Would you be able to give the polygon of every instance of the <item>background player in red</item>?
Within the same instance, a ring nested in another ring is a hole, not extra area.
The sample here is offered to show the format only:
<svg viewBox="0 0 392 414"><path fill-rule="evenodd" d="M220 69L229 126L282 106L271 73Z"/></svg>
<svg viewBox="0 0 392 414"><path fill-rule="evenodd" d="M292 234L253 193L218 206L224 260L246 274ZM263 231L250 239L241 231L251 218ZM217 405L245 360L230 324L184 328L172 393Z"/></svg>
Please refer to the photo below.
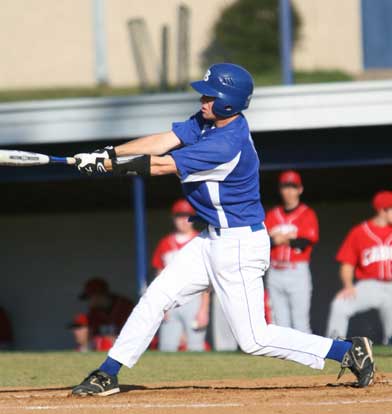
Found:
<svg viewBox="0 0 392 414"><path fill-rule="evenodd" d="M341 263L340 270L340 275L343 287L337 294L332 304L327 331L329 337L346 337L350 317L358 313L373 309L378 309L384 332L384 343L388 342L392 335L392 191L381 191L373 198L373 206L377 213L374 217L354 227L349 233L337 254L337 260ZM353 284L356 278L357 283Z"/></svg>
<svg viewBox="0 0 392 414"><path fill-rule="evenodd" d="M86 314L81 313L74 316L73 320L67 327L72 333L75 344L75 351L82 352L87 352L95 349L94 348L91 339L89 327L89 323L88 318Z"/></svg>
<svg viewBox="0 0 392 414"><path fill-rule="evenodd" d="M111 292L110 288L106 280L99 278L92 278L87 281L79 298L88 302L88 310L87 315L90 334L95 340L97 349L101 350L110 348L132 310L134 306L130 300L122 296Z"/></svg>
<svg viewBox="0 0 392 414"><path fill-rule="evenodd" d="M174 352L179 349L184 333L185 335L186 349L190 351L203 351L205 347L206 331L209 320L209 293L205 292L197 296L192 300L184 305L175 308L167 312L164 319L159 332L159 350L167 352ZM158 274L171 262L180 249L198 234L189 220L189 216L194 216L195 212L189 203L184 199L179 199L172 207L172 215L175 231L164 237L159 243L153 255L152 264ZM181 278L181 273L177 276ZM191 262L188 266L192 266Z"/></svg>
<svg viewBox="0 0 392 414"><path fill-rule="evenodd" d="M309 265L313 245L318 242L319 236L318 220L315 211L300 201L300 197L303 192L302 178L296 171L284 171L279 178L279 187L282 200L282 205L274 208L268 212L265 221L271 240L271 265L268 274L268 285L274 322L280 326L291 327L309 333L311 332L310 323L310 311L312 288L312 280Z"/></svg>

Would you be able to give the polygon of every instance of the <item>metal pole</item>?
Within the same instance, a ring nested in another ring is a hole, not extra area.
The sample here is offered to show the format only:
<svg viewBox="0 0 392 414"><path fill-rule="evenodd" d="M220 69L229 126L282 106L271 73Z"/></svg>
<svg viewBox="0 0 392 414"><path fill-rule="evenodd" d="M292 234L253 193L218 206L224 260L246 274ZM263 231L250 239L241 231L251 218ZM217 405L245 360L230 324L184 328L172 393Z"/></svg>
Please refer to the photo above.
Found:
<svg viewBox="0 0 392 414"><path fill-rule="evenodd" d="M107 50L105 28L104 17L105 13L104 4L104 0L93 0L93 18L94 32L95 54L95 75L97 83L101 85L105 85L108 84Z"/></svg>
<svg viewBox="0 0 392 414"><path fill-rule="evenodd" d="M283 84L288 85L293 84L292 57L292 16L291 11L290 0L279 0L279 8L280 30L280 42L281 60L282 80Z"/></svg>
<svg viewBox="0 0 392 414"><path fill-rule="evenodd" d="M168 65L169 43L169 28L167 25L163 25L161 35L161 56L160 79L160 88L163 92L168 90Z"/></svg>
<svg viewBox="0 0 392 414"><path fill-rule="evenodd" d="M147 275L148 271L147 256L146 220L145 215L145 197L144 182L143 178L139 176L135 176L133 179L133 193L134 213L135 235L136 272L138 294L141 296L144 292L147 286Z"/></svg>
<svg viewBox="0 0 392 414"><path fill-rule="evenodd" d="M138 75L141 89L144 90L148 89L149 84L148 79L147 69L144 61L142 48L144 44L142 34L143 19L133 19L128 21L127 25L128 29L131 48L135 62L136 68Z"/></svg>
<svg viewBox="0 0 392 414"><path fill-rule="evenodd" d="M186 89L189 82L190 64L190 28L191 12L189 7L183 4L178 7L178 22L177 45L177 82L178 86L182 89Z"/></svg>

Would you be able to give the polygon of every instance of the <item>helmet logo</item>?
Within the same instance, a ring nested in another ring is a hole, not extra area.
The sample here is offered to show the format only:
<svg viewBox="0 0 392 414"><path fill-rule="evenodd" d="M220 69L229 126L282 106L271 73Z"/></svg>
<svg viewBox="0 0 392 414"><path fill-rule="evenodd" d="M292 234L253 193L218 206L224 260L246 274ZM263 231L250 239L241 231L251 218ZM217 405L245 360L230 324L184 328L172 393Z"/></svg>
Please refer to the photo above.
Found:
<svg viewBox="0 0 392 414"><path fill-rule="evenodd" d="M233 86L234 84L232 77L229 75L222 75L224 76L220 76L219 79L222 84L228 86Z"/></svg>
<svg viewBox="0 0 392 414"><path fill-rule="evenodd" d="M211 73L210 69L208 69L204 76L203 80L206 82L208 81L211 75Z"/></svg>

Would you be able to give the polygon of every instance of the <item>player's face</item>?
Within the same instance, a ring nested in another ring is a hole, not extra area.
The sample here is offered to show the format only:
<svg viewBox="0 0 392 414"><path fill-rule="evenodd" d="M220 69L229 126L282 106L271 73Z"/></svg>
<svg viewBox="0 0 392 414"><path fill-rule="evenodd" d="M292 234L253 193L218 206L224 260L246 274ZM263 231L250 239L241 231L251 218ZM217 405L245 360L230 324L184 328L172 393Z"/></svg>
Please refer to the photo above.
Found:
<svg viewBox="0 0 392 414"><path fill-rule="evenodd" d="M82 327L77 327L73 329L73 333L75 342L77 345L87 345L89 340L89 328L86 326L80 326Z"/></svg>
<svg viewBox="0 0 392 414"><path fill-rule="evenodd" d="M201 105L201 110L203 118L207 120L216 120L216 115L214 114L212 109L215 98L203 95L200 99Z"/></svg>
<svg viewBox="0 0 392 414"><path fill-rule="evenodd" d="M189 216L185 215L177 215L173 217L173 218L175 230L180 233L188 233L192 231L193 230L193 226L191 222L189 222Z"/></svg>
<svg viewBox="0 0 392 414"><path fill-rule="evenodd" d="M280 189L280 193L283 203L286 204L290 205L298 203L301 195L303 191L303 187L290 186L286 185L287 186L281 186Z"/></svg>
<svg viewBox="0 0 392 414"><path fill-rule="evenodd" d="M88 304L90 309L106 309L110 304L110 297L107 295L103 293L96 293L92 295L91 295L88 300L89 300Z"/></svg>
<svg viewBox="0 0 392 414"><path fill-rule="evenodd" d="M383 211L385 211L385 216L386 220L389 225L392 225L392 208L389 208Z"/></svg>

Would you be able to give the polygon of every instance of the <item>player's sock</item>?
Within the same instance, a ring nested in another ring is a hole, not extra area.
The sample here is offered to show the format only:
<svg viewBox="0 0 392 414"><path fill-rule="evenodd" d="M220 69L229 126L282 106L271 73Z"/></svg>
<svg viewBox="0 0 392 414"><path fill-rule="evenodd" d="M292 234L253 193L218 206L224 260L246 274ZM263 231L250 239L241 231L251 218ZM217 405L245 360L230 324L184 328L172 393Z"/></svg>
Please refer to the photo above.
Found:
<svg viewBox="0 0 392 414"><path fill-rule="evenodd" d="M117 376L122 366L122 364L115 360L110 357L107 357L106 359L100 367L99 369L107 374L111 375L112 376Z"/></svg>
<svg viewBox="0 0 392 414"><path fill-rule="evenodd" d="M336 360L334 361L342 362L345 354L346 354L346 352L350 350L352 346L352 343L348 341L341 341L333 340L332 346L327 355L326 359Z"/></svg>

